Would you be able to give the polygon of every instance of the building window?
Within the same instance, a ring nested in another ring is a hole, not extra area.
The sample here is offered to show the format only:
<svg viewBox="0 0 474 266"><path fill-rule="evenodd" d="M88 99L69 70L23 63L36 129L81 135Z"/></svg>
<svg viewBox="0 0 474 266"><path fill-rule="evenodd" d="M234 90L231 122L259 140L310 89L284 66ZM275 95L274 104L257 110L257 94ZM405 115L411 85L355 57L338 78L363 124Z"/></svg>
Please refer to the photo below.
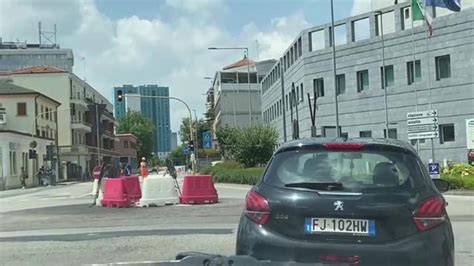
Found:
<svg viewBox="0 0 474 266"><path fill-rule="evenodd" d="M394 70L393 65L388 65L390 66L385 66L385 75L384 74L383 67L380 68L381 74L381 81L383 76L384 77L385 77L385 87L389 87L394 85ZM384 87L384 86L382 86L382 90ZM382 80L381 83L383 82Z"/></svg>
<svg viewBox="0 0 474 266"><path fill-rule="evenodd" d="M40 108L41 112L40 110L41 114L41 118L44 119L44 113L43 115L44 111L44 108L42 104Z"/></svg>
<svg viewBox="0 0 474 266"><path fill-rule="evenodd" d="M46 107L45 110L46 114L45 112L45 119L48 120L49 120L49 114L50 116L49 112L49 108Z"/></svg>
<svg viewBox="0 0 474 266"><path fill-rule="evenodd" d="M17 116L26 116L27 114L27 110L26 106L27 107L26 103L17 103Z"/></svg>
<svg viewBox="0 0 474 266"><path fill-rule="evenodd" d="M12 175L16 175L17 173L17 164L16 155L16 151L10 151L10 174Z"/></svg>
<svg viewBox="0 0 474 266"><path fill-rule="evenodd" d="M298 40L298 57L301 57L302 55L302 41L301 36Z"/></svg>
<svg viewBox="0 0 474 266"><path fill-rule="evenodd" d="M421 81L421 64L420 60L416 60L415 62L415 66L413 69L413 61L407 62L407 81L408 85Z"/></svg>
<svg viewBox="0 0 474 266"><path fill-rule="evenodd" d="M325 48L325 38L324 29L322 29L320 30L314 31L309 33L309 51L313 51L320 50Z"/></svg>
<svg viewBox="0 0 474 266"><path fill-rule="evenodd" d="M393 139L397 139L397 129L389 129L388 132L388 138ZM387 134L385 128L384 131L384 137L387 138Z"/></svg>
<svg viewBox="0 0 474 266"><path fill-rule="evenodd" d="M455 133L454 124L446 124L442 125L439 125L440 131L440 144L442 144L445 142L451 142L455 141Z"/></svg>
<svg viewBox="0 0 474 266"><path fill-rule="evenodd" d="M371 138L372 136L372 132L370 131L360 131L359 134L360 137L363 138Z"/></svg>
<svg viewBox="0 0 474 266"><path fill-rule="evenodd" d="M128 141L124 141L123 146L124 144L124 149L128 149L129 147L129 142Z"/></svg>
<svg viewBox="0 0 474 266"><path fill-rule="evenodd" d="M285 95L286 101L285 99L286 102L286 106L285 104L286 107L287 112L289 108L289 102L288 97L289 99L288 94Z"/></svg>
<svg viewBox="0 0 474 266"><path fill-rule="evenodd" d="M300 97L301 95L300 101L304 103L304 92L303 83L301 83L300 86Z"/></svg>
<svg viewBox="0 0 474 266"><path fill-rule="evenodd" d="M336 76L336 84L337 94L344 94L346 89L345 82L345 74L340 74Z"/></svg>
<svg viewBox="0 0 474 266"><path fill-rule="evenodd" d="M436 73L436 80L440 80L445 78L449 78L451 77L450 64L450 55L443 55L445 56L441 56L435 57Z"/></svg>
<svg viewBox="0 0 474 266"><path fill-rule="evenodd" d="M279 102L280 108L279 107L280 114L281 116L283 112L283 108L282 101L280 98Z"/></svg>
<svg viewBox="0 0 474 266"><path fill-rule="evenodd" d="M357 71L357 91L359 92L370 89L369 88L369 81L368 70Z"/></svg>
<svg viewBox="0 0 474 266"><path fill-rule="evenodd" d="M323 78L318 78L320 79L313 79L313 88L316 93L316 97L324 97L324 82Z"/></svg>

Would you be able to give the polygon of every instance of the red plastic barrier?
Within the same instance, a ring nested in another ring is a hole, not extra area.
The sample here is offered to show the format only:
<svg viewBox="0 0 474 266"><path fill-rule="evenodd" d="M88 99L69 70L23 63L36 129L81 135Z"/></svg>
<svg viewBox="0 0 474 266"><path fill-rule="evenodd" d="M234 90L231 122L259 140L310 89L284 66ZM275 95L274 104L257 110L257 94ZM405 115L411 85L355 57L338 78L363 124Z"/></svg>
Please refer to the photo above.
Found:
<svg viewBox="0 0 474 266"><path fill-rule="evenodd" d="M181 194L180 199L180 203L189 204L194 204L217 203L218 201L218 195L213 182L212 176L208 175L192 175L190 176L185 176Z"/></svg>
<svg viewBox="0 0 474 266"><path fill-rule="evenodd" d="M102 206L109 208L114 207L130 207L131 202L127 195L126 190L125 180L122 178L105 178L105 189L102 201Z"/></svg>
<svg viewBox="0 0 474 266"><path fill-rule="evenodd" d="M122 176L119 178L124 179L125 183L125 190L127 195L130 200L134 201L138 201L141 197L142 195L138 176Z"/></svg>

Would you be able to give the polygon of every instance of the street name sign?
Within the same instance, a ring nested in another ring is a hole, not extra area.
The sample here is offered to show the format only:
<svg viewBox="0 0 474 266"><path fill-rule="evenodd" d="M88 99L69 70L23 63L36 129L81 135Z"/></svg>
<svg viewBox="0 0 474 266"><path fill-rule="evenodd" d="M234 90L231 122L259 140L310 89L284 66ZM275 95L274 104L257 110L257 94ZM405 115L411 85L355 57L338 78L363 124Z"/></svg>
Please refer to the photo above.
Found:
<svg viewBox="0 0 474 266"><path fill-rule="evenodd" d="M418 139L422 139L439 138L439 130L438 121L439 123L438 114L438 110L426 110L428 111L411 112L407 114L408 138L409 140Z"/></svg>

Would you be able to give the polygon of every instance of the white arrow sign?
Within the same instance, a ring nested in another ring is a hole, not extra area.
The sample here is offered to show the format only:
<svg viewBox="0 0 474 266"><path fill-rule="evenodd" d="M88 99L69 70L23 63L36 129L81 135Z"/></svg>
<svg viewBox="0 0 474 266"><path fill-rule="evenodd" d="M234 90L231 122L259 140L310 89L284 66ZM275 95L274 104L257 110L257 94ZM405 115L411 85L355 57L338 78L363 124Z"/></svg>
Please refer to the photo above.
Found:
<svg viewBox="0 0 474 266"><path fill-rule="evenodd" d="M430 124L426 125L412 125L408 126L408 133L422 132L431 131L437 131L438 129L438 125L436 124Z"/></svg>
<svg viewBox="0 0 474 266"><path fill-rule="evenodd" d="M433 117L431 118L427 118L413 119L407 120L407 124L408 126L417 125L421 125L436 124L438 123L438 119L437 117Z"/></svg>
<svg viewBox="0 0 474 266"><path fill-rule="evenodd" d="M427 111L413 112L407 113L407 119L423 118L436 117L438 116L438 114L437 110L429 110Z"/></svg>
<svg viewBox="0 0 474 266"><path fill-rule="evenodd" d="M434 131L430 132L424 132L412 133L408 133L408 138L409 140L416 139L425 139L438 138L439 136L439 135L438 131Z"/></svg>

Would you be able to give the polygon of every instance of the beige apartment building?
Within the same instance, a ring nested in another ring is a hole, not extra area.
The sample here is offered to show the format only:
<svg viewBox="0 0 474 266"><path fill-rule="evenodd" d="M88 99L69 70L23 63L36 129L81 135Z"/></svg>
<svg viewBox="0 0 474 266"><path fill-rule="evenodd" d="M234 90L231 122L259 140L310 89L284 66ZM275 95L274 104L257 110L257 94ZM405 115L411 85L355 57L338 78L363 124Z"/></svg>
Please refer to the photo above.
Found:
<svg viewBox="0 0 474 266"><path fill-rule="evenodd" d="M19 178L22 166L28 177L26 181L27 186L37 185L39 181L36 175L40 166L52 167L51 163L43 159L46 154L46 146L55 143L57 126L57 117L53 114L60 104L59 102L41 93L22 87L13 84L13 80L5 76L0 76L0 190L14 188L21 186ZM29 156L30 145L33 141L37 143L36 149L37 155L37 159L30 159ZM41 113L41 109L48 110L48 113Z"/></svg>
<svg viewBox="0 0 474 266"><path fill-rule="evenodd" d="M114 150L116 138L114 134L116 122L113 116L113 106L108 100L89 84L79 78L74 74L61 69L47 66L38 66L19 70L8 73L14 84L39 92L62 104L57 113L59 133L58 139L62 169L60 177L64 179L74 179L79 180L89 177L92 169L98 162L109 161L119 156ZM99 128L99 141L97 141L97 132L95 128ZM97 123L96 114L96 109L99 118Z"/></svg>

